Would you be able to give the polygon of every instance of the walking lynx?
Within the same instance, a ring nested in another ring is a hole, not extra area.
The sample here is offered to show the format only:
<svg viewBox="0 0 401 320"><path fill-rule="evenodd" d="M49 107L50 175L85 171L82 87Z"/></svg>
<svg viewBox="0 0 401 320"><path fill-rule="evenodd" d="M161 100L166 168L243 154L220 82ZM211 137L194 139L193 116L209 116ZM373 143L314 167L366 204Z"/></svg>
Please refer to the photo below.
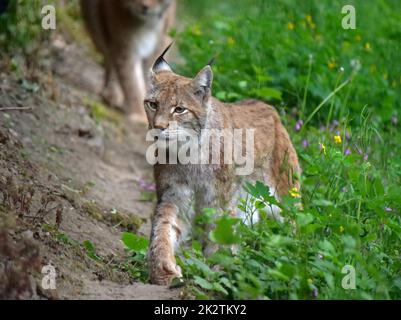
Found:
<svg viewBox="0 0 401 320"><path fill-rule="evenodd" d="M181 269L176 265L175 251L180 243L187 237L193 217L201 212L203 208L215 208L220 212L231 212L237 215L237 200L243 196L243 184L247 181L251 182L262 181L269 187L271 192L278 200L293 188L300 188L298 179L300 172L297 155L286 130L281 123L279 116L274 108L260 101L250 100L230 104L220 102L211 95L213 75L211 67L207 65L192 79L175 74L161 55L155 62L150 72L150 88L144 102L150 129L158 129L158 139L170 140L181 136L190 131L197 136L200 147L207 142L203 133L209 129L217 130L252 129L254 140L252 148L254 159L254 168L249 175L236 175L236 163L225 163L227 148L220 149L220 162L208 164L200 163L183 163L179 161L154 164L154 171L158 200L152 222L151 242L148 256L151 281L156 284L167 285L175 277L181 277ZM216 251L216 246L206 240L204 247L205 255ZM233 143L244 143L243 137ZM221 140L217 139L212 144L222 144ZM212 227L205 229L205 238ZM210 148L203 148L204 152L209 152Z"/></svg>
<svg viewBox="0 0 401 320"><path fill-rule="evenodd" d="M148 70L155 59L166 45L168 31L173 25L175 13L175 0L81 0L81 10L89 33L97 49L104 56L105 74L105 83L102 93L103 98L108 105L122 108L132 119L146 122L146 116L143 110L143 99L146 92L146 84L144 70Z"/></svg>

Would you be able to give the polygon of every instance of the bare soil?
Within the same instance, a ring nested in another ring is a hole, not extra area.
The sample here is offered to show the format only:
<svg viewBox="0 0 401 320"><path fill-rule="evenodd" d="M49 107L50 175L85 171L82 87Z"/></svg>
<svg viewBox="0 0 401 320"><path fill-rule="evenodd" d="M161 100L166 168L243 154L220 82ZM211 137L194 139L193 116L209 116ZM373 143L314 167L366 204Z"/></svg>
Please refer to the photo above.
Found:
<svg viewBox="0 0 401 320"><path fill-rule="evenodd" d="M75 43L68 44L61 36L56 36L51 42L44 58L40 60L43 65L26 81L23 72L11 71L9 66L1 66L0 71L0 108L30 108L22 111L12 110L0 110L0 297L17 299L178 299L181 291L139 282L132 278L121 266L127 256L120 235L126 231L149 237L150 219L154 206L152 197L143 199L143 182L152 183L152 169L145 159L145 125L133 125L122 115L107 108L99 107L98 92L102 89L103 69ZM41 267L52 264L57 270L57 290L44 290L41 286ZM89 257L82 243L87 240L91 241L102 260L97 261Z"/></svg>

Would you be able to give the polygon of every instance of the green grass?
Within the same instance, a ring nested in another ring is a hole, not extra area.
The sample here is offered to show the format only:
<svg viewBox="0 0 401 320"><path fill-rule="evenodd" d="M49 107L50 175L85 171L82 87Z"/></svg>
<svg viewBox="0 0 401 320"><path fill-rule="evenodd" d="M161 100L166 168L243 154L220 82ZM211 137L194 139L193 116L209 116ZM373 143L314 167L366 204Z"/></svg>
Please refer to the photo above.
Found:
<svg viewBox="0 0 401 320"><path fill-rule="evenodd" d="M217 3L213 1L188 1L182 10L187 18L185 31L176 35L180 51L187 64L174 66L179 73L192 76L215 55L218 59L213 69L215 74L214 95L223 100L230 101L248 97L260 98L275 105L282 115L301 160L303 170L302 185L303 211L293 206L294 199L288 198L281 204L286 222L282 225L268 219L249 228L237 221L226 218L220 219L222 234L218 237L213 233L208 236L218 244L234 240L239 246L239 254L233 255L226 247L207 259L202 256L198 243L194 241L193 248L182 253L180 263L191 292L199 298L336 299L401 299L401 221L400 217L401 205L401 134L398 121L401 103L401 58L400 54L401 32L398 27L401 16L400 3L396 1L350 1L356 8L357 30L342 30L341 25L341 1L240 1L228 0ZM250 189L250 195L262 214L268 204L274 201L265 195L265 188L262 184ZM354 266L356 274L356 289L345 290L341 284L346 274L341 272L345 265Z"/></svg>
<svg viewBox="0 0 401 320"><path fill-rule="evenodd" d="M41 0L10 0L8 10L0 16L0 45L2 48L3 53L14 53L21 50L29 51L29 45L31 45L33 39L38 40L38 37L45 36L45 33L41 33L41 23L40 8Z"/></svg>
<svg viewBox="0 0 401 320"><path fill-rule="evenodd" d="M356 6L357 22L357 30L342 30L341 25L341 10L343 3L339 1L310 1L306 3L291 1L272 1L252 0L245 2L230 0L222 1L217 4L211 0L202 2L203 11L198 8L199 4L192 1L187 2L186 12L189 16L187 29L176 37L180 48L180 52L186 60L186 65L178 67L178 71L193 76L212 56L216 56L214 94L225 100L233 100L249 96L262 98L282 106L289 111L293 109L305 117L334 89L335 85L352 76L353 80L334 100L334 108L332 116L359 115L366 104L375 111L375 115L383 121L388 121L400 108L401 62L400 46L401 40L401 32L398 27L401 16L401 4L397 1L350 1ZM305 102L305 90L310 67L311 71ZM327 112L317 115L316 120L324 119ZM340 73L341 66L345 71Z"/></svg>
<svg viewBox="0 0 401 320"><path fill-rule="evenodd" d="M276 106L298 152L302 166L302 211L293 204L300 199L288 197L280 204L286 222L281 224L268 219L249 227L230 217L213 217L213 210L207 210L201 222L216 219L217 228L208 236L223 247L207 260L202 254L199 243L194 239L191 248L181 251L178 258L189 293L200 299L226 298L241 299L401 299L401 134L400 130L401 90L401 4L399 0L351 1L270 1L258 0L238 1L187 0L181 2L178 20L184 24L184 30L174 33L180 54L186 63L174 66L177 72L192 77L215 55L213 94L222 100L229 101L252 97L264 100ZM20 12L0 17L0 44L9 52L28 47L40 32L37 28L38 16L29 10L28 2L21 1ZM147 281L146 259L147 241L134 235L124 234L123 239L129 254L124 268L135 279ZM248 186L249 197L263 216L266 206L274 202L263 185ZM353 4L356 9L357 30L342 30L341 25L343 4ZM341 272L346 264L355 268L355 289L344 289L341 284L346 274ZM75 1L60 17L60 27L64 28L69 16L76 20L78 14ZM95 104L92 111L100 118L105 117L104 110ZM234 256L228 248L229 243L238 245L239 253ZM87 251L94 254L94 249L87 243ZM239 207L247 210L240 202Z"/></svg>

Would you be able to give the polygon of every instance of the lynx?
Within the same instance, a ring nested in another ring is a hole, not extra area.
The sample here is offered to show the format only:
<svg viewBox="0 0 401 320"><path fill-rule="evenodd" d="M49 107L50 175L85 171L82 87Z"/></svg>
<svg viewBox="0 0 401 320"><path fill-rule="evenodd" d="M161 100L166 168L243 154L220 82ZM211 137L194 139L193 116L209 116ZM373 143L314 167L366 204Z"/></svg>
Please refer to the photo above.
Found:
<svg viewBox="0 0 401 320"><path fill-rule="evenodd" d="M269 187L271 192L278 200L294 188L300 189L299 176L301 171L296 152L276 110L262 101L248 100L236 103L222 103L211 95L213 73L210 65L207 65L192 79L175 74L164 58L164 52L156 61L150 71L150 88L144 101L150 129L157 129L159 133L158 139L172 139L190 130L198 134L199 145L205 143L202 135L205 129L254 129L254 169L250 175L240 176L235 174L236 163L227 164L223 161L225 150L220 148L222 156L218 164L168 163L155 163L154 170L157 192L157 204L152 220L151 240L148 257L151 282L161 285L168 285L174 277L181 277L181 271L175 260L175 252L178 246L189 234L191 224L195 215L200 213L203 208L215 208L220 212L230 212L235 215L239 213L236 208L237 200L243 196L243 188L245 181L253 182L262 181ZM203 252L207 255L215 252L216 246L206 239ZM214 226L209 225L205 234ZM222 143L219 139L212 143ZM177 126L172 127L173 122Z"/></svg>
<svg viewBox="0 0 401 320"><path fill-rule="evenodd" d="M168 39L167 32L173 25L176 5L174 0L81 0L81 10L89 33L97 49L104 56L105 76L105 83L102 92L102 97L107 104L116 107L123 107L125 112L134 120L146 122L146 117L142 106L147 84L144 71L149 69L156 58L167 44Z"/></svg>

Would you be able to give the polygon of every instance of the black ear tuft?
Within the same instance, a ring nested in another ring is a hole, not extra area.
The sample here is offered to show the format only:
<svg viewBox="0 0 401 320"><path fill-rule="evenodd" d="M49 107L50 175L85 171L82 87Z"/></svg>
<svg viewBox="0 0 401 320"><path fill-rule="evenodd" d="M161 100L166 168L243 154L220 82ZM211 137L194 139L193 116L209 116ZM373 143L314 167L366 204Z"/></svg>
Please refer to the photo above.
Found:
<svg viewBox="0 0 401 320"><path fill-rule="evenodd" d="M215 56L214 58L213 56L208 63L207 64L207 65L212 66L215 64L216 60Z"/></svg>
<svg viewBox="0 0 401 320"><path fill-rule="evenodd" d="M163 52L156 60L152 68L152 71L156 73L163 71L172 71L171 67L169 65L164 58L164 56L168 51L173 44L175 42L172 42Z"/></svg>

